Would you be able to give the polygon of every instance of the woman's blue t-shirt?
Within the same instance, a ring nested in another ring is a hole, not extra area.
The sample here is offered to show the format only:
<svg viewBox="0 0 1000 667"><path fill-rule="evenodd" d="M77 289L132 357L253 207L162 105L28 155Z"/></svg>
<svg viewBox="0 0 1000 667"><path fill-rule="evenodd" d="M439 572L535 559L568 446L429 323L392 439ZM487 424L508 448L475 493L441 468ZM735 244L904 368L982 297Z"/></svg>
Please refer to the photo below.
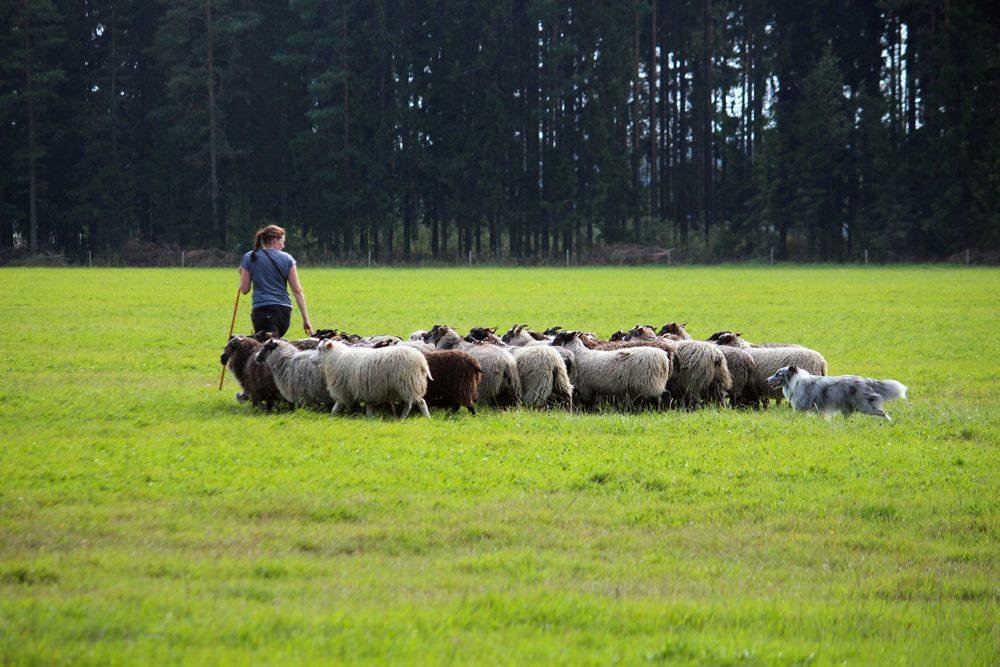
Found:
<svg viewBox="0 0 1000 667"><path fill-rule="evenodd" d="M256 251L256 261L252 257L253 252L248 252L243 256L241 267L249 273L252 281L253 291L252 303L254 308L271 305L291 307L291 300L288 293L286 284L288 275L291 269L296 263L295 259L289 254L283 251L268 249L261 249Z"/></svg>

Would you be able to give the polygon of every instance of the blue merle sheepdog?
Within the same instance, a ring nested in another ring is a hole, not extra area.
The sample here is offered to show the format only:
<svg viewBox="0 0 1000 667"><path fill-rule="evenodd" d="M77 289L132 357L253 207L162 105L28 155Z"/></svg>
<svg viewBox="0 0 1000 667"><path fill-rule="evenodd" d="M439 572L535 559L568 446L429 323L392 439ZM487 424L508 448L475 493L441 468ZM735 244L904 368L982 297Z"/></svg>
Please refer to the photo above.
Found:
<svg viewBox="0 0 1000 667"><path fill-rule="evenodd" d="M882 409L884 401L906 397L907 387L895 380L878 380L851 375L837 376L816 376L795 366L788 366L780 369L766 380L772 389L781 388L784 396L796 410L813 411L829 416L838 411L847 416L855 411L892 420Z"/></svg>

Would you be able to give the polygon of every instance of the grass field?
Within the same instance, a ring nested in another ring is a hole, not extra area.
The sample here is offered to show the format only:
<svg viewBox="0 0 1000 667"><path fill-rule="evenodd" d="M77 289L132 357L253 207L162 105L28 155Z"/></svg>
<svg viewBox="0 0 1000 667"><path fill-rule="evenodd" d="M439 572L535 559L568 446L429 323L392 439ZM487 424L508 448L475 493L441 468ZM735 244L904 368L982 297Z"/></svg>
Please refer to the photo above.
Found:
<svg viewBox="0 0 1000 667"><path fill-rule="evenodd" d="M827 421L781 408L762 413L567 414L521 411L391 422L304 412L266 415L235 403L233 381L215 391L237 277L232 270L0 269L0 317L8 329L0 349L0 663L421 663L997 664L1000 659L1000 343L1000 270L983 268L787 268L335 270L301 269L315 326L401 334L436 323L581 327L604 334L640 322L686 321L696 337L724 327L742 330L750 340L792 340L823 351L833 372L897 378L910 387L910 403L890 402L891 423L861 416ZM242 304L237 329L249 327L249 303Z"/></svg>

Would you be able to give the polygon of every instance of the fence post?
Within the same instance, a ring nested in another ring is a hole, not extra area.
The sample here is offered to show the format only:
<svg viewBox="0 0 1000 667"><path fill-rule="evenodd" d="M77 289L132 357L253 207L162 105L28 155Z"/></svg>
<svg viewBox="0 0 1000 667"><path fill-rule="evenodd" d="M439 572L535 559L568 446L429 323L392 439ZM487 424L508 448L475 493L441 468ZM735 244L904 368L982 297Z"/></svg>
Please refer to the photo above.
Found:
<svg viewBox="0 0 1000 667"><path fill-rule="evenodd" d="M770 265L772 265L773 267L774 261L774 249L773 246L770 250Z"/></svg>
<svg viewBox="0 0 1000 667"><path fill-rule="evenodd" d="M92 260L92 251L88 249L88 266L92 268L93 265Z"/></svg>
<svg viewBox="0 0 1000 667"><path fill-rule="evenodd" d="M672 247L671 249L667 249L667 263L669 267L672 263Z"/></svg>
<svg viewBox="0 0 1000 667"><path fill-rule="evenodd" d="M372 252L371 254L371 249L368 250L368 255L367 264L368 268L371 268L372 258L371 260Z"/></svg>
<svg viewBox="0 0 1000 667"><path fill-rule="evenodd" d="M472 252L471 248L468 252L468 264L471 268L472 264Z"/></svg>
<svg viewBox="0 0 1000 667"><path fill-rule="evenodd" d="M184 268L185 266L185 252L183 249L181 252L181 267Z"/></svg>
<svg viewBox="0 0 1000 667"><path fill-rule="evenodd" d="M970 265L970 250L966 248L965 253L965 261L966 265Z"/></svg>
<svg viewBox="0 0 1000 667"><path fill-rule="evenodd" d="M566 267L569 268L570 266L570 252L569 248L566 248L565 252L566 258Z"/></svg>
<svg viewBox="0 0 1000 667"><path fill-rule="evenodd" d="M867 266L869 262L868 249L864 249L864 264Z"/></svg>

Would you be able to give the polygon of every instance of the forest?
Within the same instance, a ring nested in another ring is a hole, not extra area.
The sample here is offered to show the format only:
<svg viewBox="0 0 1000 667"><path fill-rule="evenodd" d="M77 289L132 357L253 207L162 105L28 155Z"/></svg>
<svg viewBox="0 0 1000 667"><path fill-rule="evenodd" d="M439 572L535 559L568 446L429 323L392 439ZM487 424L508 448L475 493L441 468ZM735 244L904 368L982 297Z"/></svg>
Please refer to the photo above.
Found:
<svg viewBox="0 0 1000 667"><path fill-rule="evenodd" d="M248 248L253 230L271 222L289 228L289 250L318 260L435 261L585 261L610 247L661 248L694 262L764 258L808 262L858 262L870 252L881 261L938 261L967 251L993 258L1000 252L1000 3L981 1L624 0L615 2L564 0L193 0L3 0L0 14L0 254L55 253L74 263L121 258L134 246L234 252Z"/></svg>

